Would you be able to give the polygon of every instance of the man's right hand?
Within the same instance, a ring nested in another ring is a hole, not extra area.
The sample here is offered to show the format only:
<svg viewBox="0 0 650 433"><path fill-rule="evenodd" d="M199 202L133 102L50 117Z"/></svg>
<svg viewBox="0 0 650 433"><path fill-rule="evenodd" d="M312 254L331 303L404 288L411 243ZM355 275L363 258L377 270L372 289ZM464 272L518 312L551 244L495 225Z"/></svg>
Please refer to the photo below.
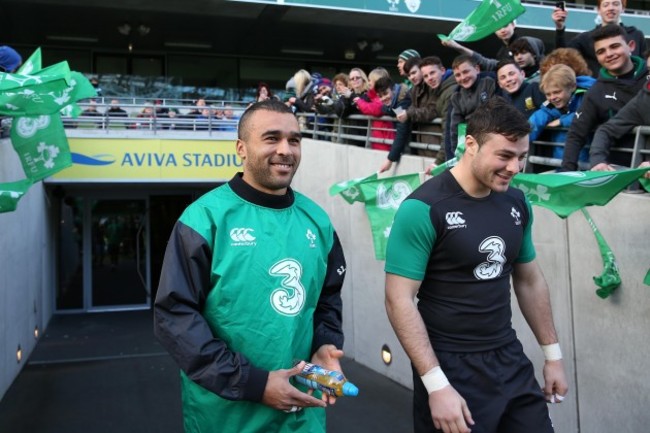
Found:
<svg viewBox="0 0 650 433"><path fill-rule="evenodd" d="M455 389L450 385L429 394L429 405L434 424L437 429L441 429L445 433L470 433L471 431L467 424L474 425L471 413L465 401Z"/></svg>
<svg viewBox="0 0 650 433"><path fill-rule="evenodd" d="M568 13L566 10L563 10L559 8L555 8L552 14L552 18L555 23L556 27L557 30L561 30L565 28L565 24Z"/></svg>
<svg viewBox="0 0 650 433"><path fill-rule="evenodd" d="M267 382L262 399L262 403L273 408L289 412L294 412L302 409L306 407L327 407L325 402L299 390L292 385L289 381L290 378L300 373L305 363L302 361L291 369L287 369L272 371L269 374Z"/></svg>

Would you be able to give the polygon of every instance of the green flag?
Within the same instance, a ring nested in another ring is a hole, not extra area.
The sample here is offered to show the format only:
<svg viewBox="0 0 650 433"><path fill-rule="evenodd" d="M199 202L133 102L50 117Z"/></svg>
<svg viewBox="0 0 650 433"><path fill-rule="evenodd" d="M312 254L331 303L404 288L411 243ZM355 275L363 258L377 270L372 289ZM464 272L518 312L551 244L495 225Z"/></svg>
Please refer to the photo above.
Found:
<svg viewBox="0 0 650 433"><path fill-rule="evenodd" d="M11 131L11 139L13 146L21 161L26 176L34 182L49 176L71 165L72 161L67 139L60 116L57 112L56 114L27 117L18 117L13 120Z"/></svg>
<svg viewBox="0 0 650 433"><path fill-rule="evenodd" d="M639 182L644 190L648 192L650 192L650 179L648 178L641 178L640 177Z"/></svg>
<svg viewBox="0 0 650 433"><path fill-rule="evenodd" d="M359 186L362 182L371 181L377 179L379 174L374 173L368 176L357 178L347 181L341 182L331 186L329 190L330 197L339 193L345 201L352 205L355 201L364 202L365 200L362 194L362 192Z"/></svg>
<svg viewBox="0 0 650 433"><path fill-rule="evenodd" d="M644 284L649 285L650 287L650 269L649 269L646 274L645 278L644 279Z"/></svg>
<svg viewBox="0 0 650 433"><path fill-rule="evenodd" d="M458 126L458 143L456 148L454 157L435 167L428 173L432 176L435 176L441 173L447 169L454 167L458 162L464 153L465 151L465 140L467 123L460 123Z"/></svg>
<svg viewBox="0 0 650 433"><path fill-rule="evenodd" d="M64 61L35 72L30 75L15 74L0 72L0 91L7 92L29 89L34 91L45 88L50 88L61 89L67 87L70 76L70 70L67 62ZM26 93L27 96L31 93Z"/></svg>
<svg viewBox="0 0 650 433"><path fill-rule="evenodd" d="M452 39L456 41L463 41L467 42L480 40L486 37L509 24L526 11L519 0L483 0L479 6L473 11L460 23L456 26L448 36L437 34L441 40L447 40Z"/></svg>
<svg viewBox="0 0 650 433"><path fill-rule="evenodd" d="M67 83L64 87L54 87L50 88L43 86L37 89L37 91L32 88L9 92L4 92L0 93L0 114L12 116L32 116L44 114L50 114L58 112L68 105L82 99L96 96L96 91L90 83L88 79L78 72L69 72Z"/></svg>
<svg viewBox="0 0 650 433"><path fill-rule="evenodd" d="M590 225L595 236L598 244L603 262L603 272L598 276L592 278L599 288L595 293L604 300L614 292L621 284L621 280L615 256L586 209L582 208L581 211Z"/></svg>
<svg viewBox="0 0 650 433"><path fill-rule="evenodd" d="M376 260L385 260L385 255L387 242L393 222L394 216L403 200L413 192L422 182L421 178L419 173L410 174L365 181L360 184L361 194L364 198L366 207L366 211L369 219L372 232Z"/></svg>
<svg viewBox="0 0 650 433"><path fill-rule="evenodd" d="M516 174L511 185L520 189L525 193L532 204L548 208L559 216L565 218L575 211L590 205L605 205L617 194L633 182L640 178L650 167L623 170L612 172L597 172L589 171L553 173L549 174Z"/></svg>
<svg viewBox="0 0 650 433"><path fill-rule="evenodd" d="M20 181L0 184L0 213L13 211L16 209L18 202L27 191L32 184L32 182L28 179L24 179Z"/></svg>
<svg viewBox="0 0 650 433"><path fill-rule="evenodd" d="M29 75L42 69L42 60L41 51L40 47L35 50L32 54L20 67L16 72L18 74L25 75Z"/></svg>

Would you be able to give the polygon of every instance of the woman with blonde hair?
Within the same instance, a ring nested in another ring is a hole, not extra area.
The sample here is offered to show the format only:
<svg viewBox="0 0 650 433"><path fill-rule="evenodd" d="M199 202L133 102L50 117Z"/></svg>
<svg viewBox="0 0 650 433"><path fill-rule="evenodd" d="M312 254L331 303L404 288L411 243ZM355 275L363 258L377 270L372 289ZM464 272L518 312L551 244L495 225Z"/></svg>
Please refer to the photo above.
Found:
<svg viewBox="0 0 650 433"><path fill-rule="evenodd" d="M384 114L382 108L383 104L376 92L373 85L381 78L391 78L388 72L385 68L379 67L372 70L368 75L369 83L368 81L369 89L365 98L361 97L354 99L354 103L362 114L375 117L382 117ZM371 130L371 137L377 139L377 141L371 141L371 147L374 149L389 151L396 135L395 131L395 127L392 121L378 120L372 120L370 124ZM408 87L402 84L405 88L405 92L408 93Z"/></svg>

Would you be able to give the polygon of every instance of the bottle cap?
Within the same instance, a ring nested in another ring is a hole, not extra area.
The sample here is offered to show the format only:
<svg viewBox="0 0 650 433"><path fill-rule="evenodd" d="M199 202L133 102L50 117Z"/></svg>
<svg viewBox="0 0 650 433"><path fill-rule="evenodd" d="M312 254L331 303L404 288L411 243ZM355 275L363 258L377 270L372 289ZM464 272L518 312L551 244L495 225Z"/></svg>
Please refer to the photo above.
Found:
<svg viewBox="0 0 650 433"><path fill-rule="evenodd" d="M350 382L345 382L343 385L342 389L344 397L345 396L357 396L359 391L357 387L353 384Z"/></svg>

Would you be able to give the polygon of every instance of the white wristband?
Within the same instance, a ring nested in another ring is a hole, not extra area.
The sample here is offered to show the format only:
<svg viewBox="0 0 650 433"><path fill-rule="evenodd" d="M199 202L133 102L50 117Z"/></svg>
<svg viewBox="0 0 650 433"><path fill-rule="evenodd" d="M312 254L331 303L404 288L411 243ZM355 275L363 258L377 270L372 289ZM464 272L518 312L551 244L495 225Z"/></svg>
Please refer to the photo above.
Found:
<svg viewBox="0 0 650 433"><path fill-rule="evenodd" d="M544 354L545 360L550 361L562 360L562 354L559 343L554 343L547 345L541 345Z"/></svg>
<svg viewBox="0 0 650 433"><path fill-rule="evenodd" d="M421 379L426 389L428 394L441 389L450 384L446 376L439 365L433 368L423 375Z"/></svg>

